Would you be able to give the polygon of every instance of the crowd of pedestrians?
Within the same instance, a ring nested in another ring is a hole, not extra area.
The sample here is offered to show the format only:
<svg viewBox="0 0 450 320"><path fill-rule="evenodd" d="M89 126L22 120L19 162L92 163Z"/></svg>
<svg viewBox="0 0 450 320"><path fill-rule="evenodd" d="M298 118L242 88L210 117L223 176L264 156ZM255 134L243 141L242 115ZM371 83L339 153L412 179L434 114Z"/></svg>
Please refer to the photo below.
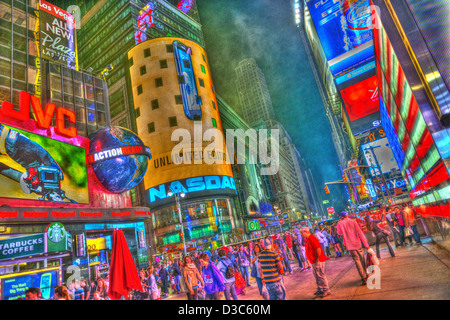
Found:
<svg viewBox="0 0 450 320"><path fill-rule="evenodd" d="M366 286L369 277L364 249L375 256L359 223L355 220L349 218L347 212L342 212L339 219L330 225L318 225L310 229L306 227L272 235L258 241L250 241L244 244L225 246L214 250L206 251L192 252L181 260L152 262L146 269L138 270L143 292L134 290L129 298L140 300L156 300L168 297L172 288L172 295L184 294L188 300L219 300L223 298L227 300L238 300L240 295L245 295L247 287L251 286L250 279L255 279L260 296L265 299L276 300L285 300L287 296L284 278L294 273L294 260L298 265L298 272L312 271L317 287L314 296L325 297L331 294L325 270L326 261L332 258L339 258L345 255L351 255L361 279L361 284ZM385 241L391 257L395 257L395 252L389 241L394 238L395 247L406 245L406 239L411 245L413 238L417 245L421 244L420 236L417 229L418 216L412 208L405 206L401 208L393 208L383 212L381 219L373 220L369 214L364 217L367 230L374 233L376 248L376 257L380 259L380 243ZM53 300L108 300L108 275L104 278L100 277L88 284L85 279L73 281L66 286L55 287ZM39 288L29 288L26 293L26 300L38 300L43 298ZM387 221L388 229L382 228L380 222Z"/></svg>

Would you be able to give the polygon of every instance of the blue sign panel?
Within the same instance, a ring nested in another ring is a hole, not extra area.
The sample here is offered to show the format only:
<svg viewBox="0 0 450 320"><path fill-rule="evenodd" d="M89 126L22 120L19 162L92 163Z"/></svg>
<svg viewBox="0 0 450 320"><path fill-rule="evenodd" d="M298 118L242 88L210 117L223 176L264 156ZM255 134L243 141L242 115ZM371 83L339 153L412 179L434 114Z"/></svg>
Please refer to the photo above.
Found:
<svg viewBox="0 0 450 320"><path fill-rule="evenodd" d="M369 0L308 0L307 3L309 10L328 61L333 59L373 39L372 38L370 7Z"/></svg>
<svg viewBox="0 0 450 320"><path fill-rule="evenodd" d="M375 69L376 65L375 61L372 61L343 75L335 79L337 85L339 85L360 75L364 73L373 69Z"/></svg>

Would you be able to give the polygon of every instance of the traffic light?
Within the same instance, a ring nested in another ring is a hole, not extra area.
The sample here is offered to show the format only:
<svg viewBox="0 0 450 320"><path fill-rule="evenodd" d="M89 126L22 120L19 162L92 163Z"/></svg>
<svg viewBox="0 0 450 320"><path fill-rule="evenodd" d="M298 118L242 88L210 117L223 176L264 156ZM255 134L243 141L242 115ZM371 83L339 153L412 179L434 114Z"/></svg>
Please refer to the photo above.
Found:
<svg viewBox="0 0 450 320"><path fill-rule="evenodd" d="M330 192L327 185L326 185L324 189L326 194L329 194Z"/></svg>
<svg viewBox="0 0 450 320"><path fill-rule="evenodd" d="M185 239L184 238L184 235L181 231L180 236L181 240Z"/></svg>

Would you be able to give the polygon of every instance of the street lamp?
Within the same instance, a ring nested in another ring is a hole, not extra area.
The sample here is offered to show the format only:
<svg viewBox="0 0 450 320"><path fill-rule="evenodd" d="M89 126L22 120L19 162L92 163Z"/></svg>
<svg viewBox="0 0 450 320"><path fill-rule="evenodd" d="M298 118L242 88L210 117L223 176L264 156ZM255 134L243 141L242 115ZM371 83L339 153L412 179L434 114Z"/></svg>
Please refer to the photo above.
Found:
<svg viewBox="0 0 450 320"><path fill-rule="evenodd" d="M176 193L172 192L172 190L168 190L167 194L170 198L173 194L175 197L175 199L178 213L179 221L179 222L181 226L181 232L183 243L183 248L184 256L186 256L187 255L185 239L184 235L184 231L181 213L180 198L180 197L183 198L185 197L185 193L183 191Z"/></svg>

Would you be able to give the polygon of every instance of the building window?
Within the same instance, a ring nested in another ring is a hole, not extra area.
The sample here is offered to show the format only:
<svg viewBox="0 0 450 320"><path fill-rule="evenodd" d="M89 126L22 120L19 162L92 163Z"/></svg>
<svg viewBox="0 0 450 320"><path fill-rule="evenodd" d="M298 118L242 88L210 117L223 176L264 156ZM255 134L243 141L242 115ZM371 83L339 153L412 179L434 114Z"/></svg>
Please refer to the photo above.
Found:
<svg viewBox="0 0 450 320"><path fill-rule="evenodd" d="M213 109L216 110L216 105L214 101L212 101Z"/></svg>
<svg viewBox="0 0 450 320"><path fill-rule="evenodd" d="M203 65L199 65L201 66L201 69L202 73L206 74L206 71L204 66Z"/></svg>
<svg viewBox="0 0 450 320"><path fill-rule="evenodd" d="M205 63L206 61L204 54L202 54L202 58Z"/></svg>
<svg viewBox="0 0 450 320"><path fill-rule="evenodd" d="M215 119L213 117L212 119L212 123L213 127L217 128L217 124Z"/></svg>
<svg viewBox="0 0 450 320"><path fill-rule="evenodd" d="M201 87L205 87L204 80L200 78L199 79L199 84Z"/></svg>
<svg viewBox="0 0 450 320"><path fill-rule="evenodd" d="M137 88L137 94L139 95L143 93L143 90L142 85L139 85Z"/></svg>
<svg viewBox="0 0 450 320"><path fill-rule="evenodd" d="M149 134L155 132L155 126L154 122L150 122L152 123L148 123L148 132Z"/></svg>
<svg viewBox="0 0 450 320"><path fill-rule="evenodd" d="M156 78L155 81L155 86L158 87L163 86L163 82L162 78Z"/></svg>
<svg viewBox="0 0 450 320"><path fill-rule="evenodd" d="M136 110L135 108L135 115L137 119L140 115L140 110L139 106Z"/></svg>
<svg viewBox="0 0 450 320"><path fill-rule="evenodd" d="M156 100L152 100L151 103L152 110L158 109L159 107L158 99L154 99Z"/></svg>
<svg viewBox="0 0 450 320"><path fill-rule="evenodd" d="M150 48L146 48L145 50L144 48L144 57L148 57L151 56Z"/></svg>
<svg viewBox="0 0 450 320"><path fill-rule="evenodd" d="M174 127L177 126L177 120L176 116L174 117L169 117L169 125L170 127Z"/></svg>
<svg viewBox="0 0 450 320"><path fill-rule="evenodd" d="M166 51L169 53L173 52L173 45L166 45Z"/></svg>
<svg viewBox="0 0 450 320"><path fill-rule="evenodd" d="M182 97L181 95L175 95L175 103L178 104L183 104Z"/></svg>
<svg viewBox="0 0 450 320"><path fill-rule="evenodd" d="M145 66L141 66L140 69L140 75L142 75L146 74L146 66L144 65Z"/></svg>
<svg viewBox="0 0 450 320"><path fill-rule="evenodd" d="M133 57L129 59L129 65L130 67L133 66L134 62Z"/></svg>
<svg viewBox="0 0 450 320"><path fill-rule="evenodd" d="M168 67L167 60L160 60L160 67L161 69L166 68Z"/></svg>

